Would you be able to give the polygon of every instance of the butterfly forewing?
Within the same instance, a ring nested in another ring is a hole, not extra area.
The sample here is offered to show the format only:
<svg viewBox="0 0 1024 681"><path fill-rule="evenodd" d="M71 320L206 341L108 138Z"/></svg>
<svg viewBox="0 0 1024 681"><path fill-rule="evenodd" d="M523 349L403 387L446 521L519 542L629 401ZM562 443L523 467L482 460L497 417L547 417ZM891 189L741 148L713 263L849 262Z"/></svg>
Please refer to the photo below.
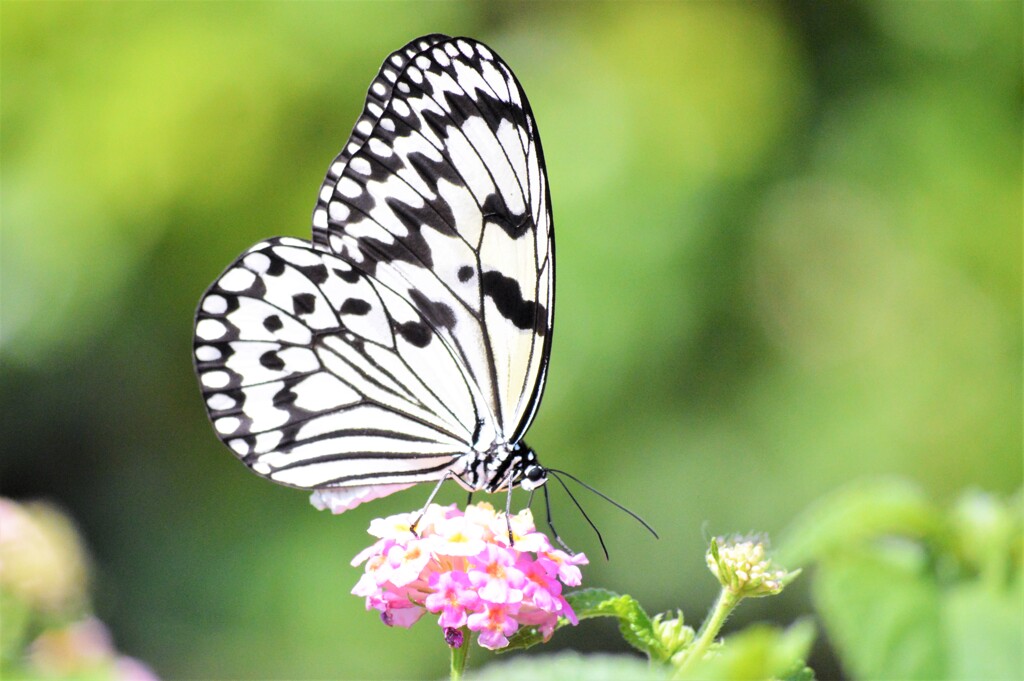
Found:
<svg viewBox="0 0 1024 681"><path fill-rule="evenodd" d="M322 191L313 223L326 223L330 248L396 291L403 290L457 356L470 384L479 388L475 397L494 438L517 439L528 426L540 394L553 314L550 208L537 129L522 90L509 69L487 47L465 38L437 42L419 52L399 72L374 128L359 149L352 153L331 192Z"/></svg>
<svg viewBox="0 0 1024 681"><path fill-rule="evenodd" d="M422 50L448 38L439 34L434 34L415 39L402 48L394 52L385 59L381 69L368 88L367 99L362 112L354 127L349 140L330 166L321 189L321 196L325 190L328 196L332 193L341 173L353 154L365 143L390 99L393 87L401 68ZM313 232L313 240L316 244L326 246L327 242L326 222L319 223L314 215Z"/></svg>
<svg viewBox="0 0 1024 681"><path fill-rule="evenodd" d="M289 237L261 242L239 257L206 292L196 316L195 361L206 405L218 436L256 472L284 484L313 489L344 487L352 490L344 508L417 482L462 472L469 458L494 446L515 444L533 419L543 387L553 319L553 241L547 183L536 125L522 89L507 66L484 45L468 39L430 35L416 40L389 56L370 88L365 106L350 139L328 170L313 216L313 244Z"/></svg>

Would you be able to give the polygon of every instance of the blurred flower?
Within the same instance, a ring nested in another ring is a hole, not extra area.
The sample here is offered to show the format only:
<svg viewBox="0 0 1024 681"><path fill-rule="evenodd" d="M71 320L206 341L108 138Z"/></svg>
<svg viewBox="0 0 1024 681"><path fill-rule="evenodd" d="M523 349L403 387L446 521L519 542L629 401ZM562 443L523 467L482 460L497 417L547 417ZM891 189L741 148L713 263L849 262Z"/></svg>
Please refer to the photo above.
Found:
<svg viewBox="0 0 1024 681"><path fill-rule="evenodd" d="M766 557L764 539L738 537L728 538L720 537L712 539L710 548L706 556L708 567L725 589L741 597L755 597L777 594L799 574L800 570L791 572L781 569L772 569L771 559Z"/></svg>
<svg viewBox="0 0 1024 681"><path fill-rule="evenodd" d="M48 630L39 636L29 647L29 657L31 666L48 676L66 676L79 671L97 667L107 660L114 651L110 634L102 622L94 618L88 618L61 628Z"/></svg>
<svg viewBox="0 0 1024 681"><path fill-rule="evenodd" d="M87 558L85 549L70 519L51 505L37 502L24 504L0 497L0 584L5 655L0 660L0 678L83 678L119 681L156 681L156 675L142 662L119 654L105 625L97 618L87 615Z"/></svg>
<svg viewBox="0 0 1024 681"><path fill-rule="evenodd" d="M117 681L156 681L158 677L143 663L133 658L117 655L109 632L102 622L92 616L61 628L48 630L39 636L30 646L28 660L30 668L46 677L61 678L83 675L100 679L111 679Z"/></svg>
<svg viewBox="0 0 1024 681"><path fill-rule="evenodd" d="M521 626L535 626L546 639L551 637L560 615L576 625L577 617L562 595L562 585L579 586L582 576L578 566L589 563L583 554L570 555L551 546L547 537L536 529L529 509L509 518L484 502L461 511L455 506L428 505L413 534L411 528L417 514L402 514L372 521L369 532L379 540L356 556L352 565L365 564L365 572L351 592L366 599L366 608L380 610L382 622L390 626L411 627L426 611L437 615L447 644L455 649L462 645L462 628L479 633L478 644L491 650L508 646L508 638ZM509 526L514 540L509 546Z"/></svg>
<svg viewBox="0 0 1024 681"><path fill-rule="evenodd" d="M59 616L78 616L84 608L86 600L87 562L85 551L70 520L55 507L42 503L22 504L0 496L0 588L23 603L32 610Z"/></svg>

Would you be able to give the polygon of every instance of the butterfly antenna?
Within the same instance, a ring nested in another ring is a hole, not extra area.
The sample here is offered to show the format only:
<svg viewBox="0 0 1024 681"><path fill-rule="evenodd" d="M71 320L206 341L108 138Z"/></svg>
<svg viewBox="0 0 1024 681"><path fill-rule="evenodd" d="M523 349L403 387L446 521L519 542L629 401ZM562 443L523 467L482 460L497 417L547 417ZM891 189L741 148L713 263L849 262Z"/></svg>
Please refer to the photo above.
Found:
<svg viewBox="0 0 1024 681"><path fill-rule="evenodd" d="M545 470L556 474L556 480L558 475L563 475L607 501L633 518L652 534L656 538L661 539L656 531L641 517L637 514L600 491L589 485L573 475L564 471L548 468ZM559 480L559 481L568 493L568 488ZM569 497L573 498L571 492Z"/></svg>
<svg viewBox="0 0 1024 681"><path fill-rule="evenodd" d="M546 512L546 522L554 537L557 543L571 555L575 555L575 553L562 539L559 534L553 523L551 509L550 499L547 487L546 485L541 488L544 493ZM533 492L531 492L531 501L532 503Z"/></svg>
<svg viewBox="0 0 1024 681"><path fill-rule="evenodd" d="M587 514L581 505L563 481L557 474L561 472L550 469L546 469L548 472L555 473L554 478L564 489L574 504L580 511L587 522L595 532L597 536L606 560L609 560L609 554L602 536L599 530ZM548 522L551 526L550 515L550 504L548 510ZM552 531L557 535L552 524ZM559 540L563 547L568 548ZM547 493L545 489L545 495L547 499Z"/></svg>

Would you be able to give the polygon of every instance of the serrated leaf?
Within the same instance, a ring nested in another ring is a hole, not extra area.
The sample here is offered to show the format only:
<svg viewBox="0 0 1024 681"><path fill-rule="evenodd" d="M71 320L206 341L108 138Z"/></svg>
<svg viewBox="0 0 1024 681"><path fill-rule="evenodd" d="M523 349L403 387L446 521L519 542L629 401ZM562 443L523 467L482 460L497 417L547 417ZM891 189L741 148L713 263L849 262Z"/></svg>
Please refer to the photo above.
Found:
<svg viewBox="0 0 1024 681"><path fill-rule="evenodd" d="M612 616L619 620L619 628L624 638L630 645L654 659L661 660L666 659L666 654L654 632L650 618L639 603L629 595L619 595L606 590L582 590L566 596L580 620L593 617Z"/></svg>

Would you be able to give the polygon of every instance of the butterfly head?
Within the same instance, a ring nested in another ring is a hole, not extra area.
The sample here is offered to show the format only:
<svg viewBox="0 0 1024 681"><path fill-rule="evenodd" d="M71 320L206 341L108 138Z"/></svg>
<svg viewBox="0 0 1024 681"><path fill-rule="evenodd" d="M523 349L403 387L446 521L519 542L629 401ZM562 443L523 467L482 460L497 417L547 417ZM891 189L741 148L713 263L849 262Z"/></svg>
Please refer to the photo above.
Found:
<svg viewBox="0 0 1024 681"><path fill-rule="evenodd" d="M535 464L524 469L523 476L520 481L521 488L528 491L531 491L541 486L547 482L547 470L540 466Z"/></svg>
<svg viewBox="0 0 1024 681"><path fill-rule="evenodd" d="M513 453L518 457L519 474L517 482L522 489L529 491L539 488L547 482L547 469L540 465L533 449L523 443L518 443Z"/></svg>

